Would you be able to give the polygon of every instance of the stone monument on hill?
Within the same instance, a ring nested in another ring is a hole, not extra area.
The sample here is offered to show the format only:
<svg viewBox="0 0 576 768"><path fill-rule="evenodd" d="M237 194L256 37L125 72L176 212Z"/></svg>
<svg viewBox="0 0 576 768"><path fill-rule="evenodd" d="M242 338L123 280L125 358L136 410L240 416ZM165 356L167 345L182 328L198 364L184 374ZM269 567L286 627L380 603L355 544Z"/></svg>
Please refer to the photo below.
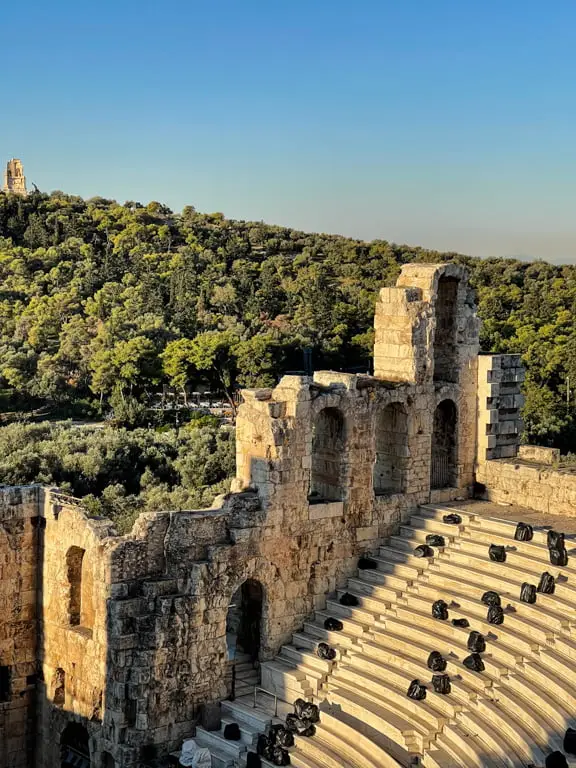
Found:
<svg viewBox="0 0 576 768"><path fill-rule="evenodd" d="M4 178L3 191L7 193L20 194L18 195L27 196L26 179L24 175L23 165L20 159L14 158L7 162Z"/></svg>

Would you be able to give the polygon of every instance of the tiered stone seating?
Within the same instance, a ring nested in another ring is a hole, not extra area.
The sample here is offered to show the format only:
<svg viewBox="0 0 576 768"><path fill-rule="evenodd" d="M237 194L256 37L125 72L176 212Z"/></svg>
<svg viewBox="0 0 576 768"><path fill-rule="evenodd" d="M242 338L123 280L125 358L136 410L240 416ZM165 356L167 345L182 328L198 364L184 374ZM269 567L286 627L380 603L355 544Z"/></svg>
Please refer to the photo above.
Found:
<svg viewBox="0 0 576 768"><path fill-rule="evenodd" d="M374 556L378 569L360 571L348 581L346 591L358 597L358 607L342 606L339 600L345 590L340 590L309 620L273 662L262 667L263 686L289 702L301 696L331 705L330 715L325 715L315 737L298 739L292 763L307 768L317 765L368 768L372 765L405 765L418 756L425 768L543 767L547 753L562 748L565 729L576 724L576 557L564 569L550 565L545 532L536 530L532 542L514 541L515 522L475 515L473 511L425 505ZM445 655L452 693L444 696L433 691L426 662L432 649ZM463 665L471 629L483 633L487 641L483 673L472 672ZM538 594L535 605L519 601L522 582L537 584L544 570L557 577L554 595ZM487 589L499 592L506 614L502 626L487 623L487 607L480 599ZM412 552L431 533L444 535L446 546L434 549L434 559L416 558ZM417 678L428 685L426 700L413 702L406 694L410 681ZM450 621L432 619L431 604L440 598L449 604ZM326 641L337 650L337 658L329 663L316 657L317 643ZM508 547L506 563L490 562L487 548L494 543ZM342 632L326 631L323 621L331 615L344 623ZM441 522L448 511L461 514L462 524L454 526ZM470 628L453 627L452 618L467 618Z"/></svg>

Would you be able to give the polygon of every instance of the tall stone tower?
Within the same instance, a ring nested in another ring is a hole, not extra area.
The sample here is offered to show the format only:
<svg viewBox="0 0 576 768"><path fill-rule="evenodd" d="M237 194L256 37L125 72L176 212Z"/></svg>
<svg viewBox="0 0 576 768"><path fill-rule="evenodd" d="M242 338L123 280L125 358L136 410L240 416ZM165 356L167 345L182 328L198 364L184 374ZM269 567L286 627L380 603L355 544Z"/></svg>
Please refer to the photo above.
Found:
<svg viewBox="0 0 576 768"><path fill-rule="evenodd" d="M7 193L20 194L18 195L27 196L26 179L24 175L23 166L21 160L14 158L7 162L4 179L3 191Z"/></svg>

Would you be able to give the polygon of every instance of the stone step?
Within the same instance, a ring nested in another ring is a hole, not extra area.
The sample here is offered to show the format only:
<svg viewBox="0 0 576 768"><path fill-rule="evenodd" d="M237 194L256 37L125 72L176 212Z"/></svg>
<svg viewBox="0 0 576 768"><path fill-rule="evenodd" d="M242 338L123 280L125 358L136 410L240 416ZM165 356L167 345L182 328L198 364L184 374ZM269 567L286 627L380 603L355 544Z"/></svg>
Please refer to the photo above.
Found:
<svg viewBox="0 0 576 768"><path fill-rule="evenodd" d="M510 689L537 708L555 728L557 732L562 733L568 728L576 726L576 718L572 717L556 698L552 697L548 689L544 689L536 682L529 679L519 670L519 674L513 674L502 680L498 691Z"/></svg>
<svg viewBox="0 0 576 768"><path fill-rule="evenodd" d="M421 558L413 555L413 550L407 551L389 545L379 547L379 557L387 561L409 566L421 572L426 570L432 558Z"/></svg>
<svg viewBox="0 0 576 768"><path fill-rule="evenodd" d="M462 768L463 763L459 755L458 760L449 753L449 752L434 745L431 749L425 751L420 763L423 768Z"/></svg>
<svg viewBox="0 0 576 768"><path fill-rule="evenodd" d="M395 591L401 591L405 589L408 584L412 583L413 577L400 576L392 572L394 570L392 566L390 574L379 570L367 570L359 571L357 577L352 577L366 584L385 587Z"/></svg>
<svg viewBox="0 0 576 768"><path fill-rule="evenodd" d="M393 536L390 538L389 547L394 550L404 552L408 554L413 554L416 547L426 544L426 536L428 535L424 530L410 529L414 534L418 534L418 539L414 536L410 537L406 536ZM443 551L446 547L438 547L434 546L432 549L434 553L434 556ZM450 544L450 540L446 540L446 546Z"/></svg>
<svg viewBox="0 0 576 768"><path fill-rule="evenodd" d="M475 599L452 591L448 593L444 588L433 583L422 584L417 585L418 594L408 594L405 599L407 605L416 607L423 612L430 610L434 601L444 599L448 604L449 619L456 617L463 617L475 622L474 628L478 629L477 624L481 624L485 628L481 630L484 634L490 631L501 636L510 635L510 639L527 653L537 649L538 644L546 644L554 639L554 631L550 628L544 628L542 624L532 621L518 612L509 612L505 609L511 601L503 599L504 621L502 625L490 625L486 620L488 608L480 599Z"/></svg>
<svg viewBox="0 0 576 768"><path fill-rule="evenodd" d="M325 642L338 649L352 649L358 645L359 639L358 635L350 635L344 632L329 631L325 629L322 622L304 622L304 633L313 638L316 643L321 642Z"/></svg>
<svg viewBox="0 0 576 768"><path fill-rule="evenodd" d="M239 724L245 724L249 727L259 732L264 732L272 724L272 717L258 708L250 707L240 702L222 701L221 706L222 715L231 718Z"/></svg>
<svg viewBox="0 0 576 768"><path fill-rule="evenodd" d="M447 752L455 763L463 768L503 768L503 763L497 758L490 754L490 750L478 737L469 733L457 724L449 724L435 742L441 749Z"/></svg>
<svg viewBox="0 0 576 768"><path fill-rule="evenodd" d="M308 667L314 669L324 675L329 674L334 662L319 658L316 653L296 647L293 645L283 645L280 651L279 658L289 663L294 663L302 667Z"/></svg>
<svg viewBox="0 0 576 768"><path fill-rule="evenodd" d="M545 765L545 754L535 741L531 734L525 730L525 725L510 714L504 711L498 704L484 700L479 700L477 704L478 711L485 713L487 722L492 729L497 731L508 751L511 745L517 754L527 762L531 762L537 765Z"/></svg>
<svg viewBox="0 0 576 768"><path fill-rule="evenodd" d="M433 738L451 718L447 715L438 711L429 701L428 695L424 701L414 701L407 697L406 690L402 691L392 686L374 679L366 674L360 674L356 671L347 669L339 669L329 681L328 692L334 688L341 690L345 689L353 693L361 693L362 697L377 705L384 706L403 716L407 722L418 724L429 738Z"/></svg>
<svg viewBox="0 0 576 768"><path fill-rule="evenodd" d="M461 637L465 646L471 630L479 631L487 637L488 652L493 659L506 666L513 667L517 661L522 661L526 640L521 641L523 647L519 647L516 636L512 637L512 633L498 632L501 628L479 621L475 618L470 620L470 628L464 629L452 626L450 621L441 621L432 618L431 614L419 611L412 607L406 607L398 606L396 610L397 616L404 623L407 636L411 636L412 627L416 626L425 631L453 638ZM393 620L386 618L383 627L384 631L388 625L394 626ZM378 623L373 631L375 636L379 628Z"/></svg>
<svg viewBox="0 0 576 768"><path fill-rule="evenodd" d="M543 572L547 571L555 577L559 577L554 594L546 597L560 597L562 601L572 605L576 604L576 573L571 580L565 569L552 565L548 562L516 552L507 550L506 560L502 563L489 560L489 545L469 538L461 538L445 551L449 560L467 562L477 570L488 570L493 577L507 579L518 584L525 582L537 585ZM464 556L470 559L464 561Z"/></svg>
<svg viewBox="0 0 576 768"><path fill-rule="evenodd" d="M563 737L555 732L555 727L543 714L539 707L540 695L531 701L527 701L507 686L500 686L494 693L493 703L497 705L500 709L508 713L521 722L529 735L539 744L546 744L553 750L563 750Z"/></svg>
<svg viewBox="0 0 576 768"><path fill-rule="evenodd" d="M373 624L376 618L374 612L366 609L362 606L343 606L336 600L328 599L326 603L326 608L325 613L341 620L350 619L364 627L368 627Z"/></svg>
<svg viewBox="0 0 576 768"><path fill-rule="evenodd" d="M321 731L318 727L316 736L309 738L295 735L295 750L306 758L309 758L325 768L342 768L343 764L352 766L356 763L348 762L344 762L345 757L340 750L335 751L332 745L323 740L320 735ZM290 752L291 763L292 763L293 751Z"/></svg>
<svg viewBox="0 0 576 768"><path fill-rule="evenodd" d="M381 637L388 645L365 642L362 646L363 654L355 654L349 658L348 663L355 667L357 659L368 657L372 660L404 670L410 674L411 678L430 679L433 673L427 666L427 661L431 648L406 642L405 639L388 634ZM455 699L465 701L485 691L492 686L493 681L486 672L478 673L468 670L457 658L453 652L448 651L444 657L447 663L446 672L452 679Z"/></svg>
<svg viewBox="0 0 576 768"><path fill-rule="evenodd" d="M292 646L298 649L304 649L315 654L319 641L317 637L303 632L297 632L292 634Z"/></svg>
<svg viewBox="0 0 576 768"><path fill-rule="evenodd" d="M366 654L358 654L353 656L342 666L341 671L357 671L361 674L365 674L376 680L392 685L404 696L412 680L419 679L428 688L426 701L446 716L453 717L455 710L468 703L471 698L471 691L459 680L453 675L451 679L452 690L448 696L435 693L431 683L433 672L428 669L426 665L411 661L406 657L397 657L390 663L383 658L381 654L370 656Z"/></svg>
<svg viewBox="0 0 576 768"><path fill-rule="evenodd" d="M264 731L250 726L243 722L239 722L229 714L223 714L221 719L222 725L222 736L225 725L236 723L240 729L241 737L241 741L248 749L256 745L258 735Z"/></svg>
<svg viewBox="0 0 576 768"><path fill-rule="evenodd" d="M529 680L535 683L540 688L547 691L559 702L560 706L571 712L576 711L576 691L573 684L566 680L563 674L554 674L551 669L534 660L529 660L523 666L523 675ZM561 670L564 672L565 668Z"/></svg>
<svg viewBox="0 0 576 768"><path fill-rule="evenodd" d="M459 535L462 531L464 526L446 524L435 518L418 515L413 515L410 519L410 523L413 528L427 531L429 533L434 533L454 537Z"/></svg>
<svg viewBox="0 0 576 768"><path fill-rule="evenodd" d="M387 647L401 648L405 646L413 655L422 653L422 658L427 659L431 650L437 650L447 658L450 654L454 654L459 663L468 655L467 642L470 630L463 629L458 632L452 632L455 628L442 622L438 622L438 626L430 628L425 627L421 628L414 624L414 617L409 613L410 619L391 617L387 618L381 631L374 632L370 642ZM507 668L515 666L516 660L523 658L516 653L500 647L498 651L498 658L493 655L494 648L487 644L487 650L482 656L486 668L485 673L471 673L475 674L487 674L494 679L498 679L509 672Z"/></svg>
<svg viewBox="0 0 576 768"><path fill-rule="evenodd" d="M390 574L408 579L416 579L425 567L418 558L413 558L418 561L418 565L413 565L405 564L393 558L386 556L380 555L371 557L377 564L377 569L371 570L372 569L359 570L359 574L369 578L377 571L387 574Z"/></svg>
<svg viewBox="0 0 576 768"><path fill-rule="evenodd" d="M571 562L570 555L576 545L572 538L566 538L566 547L569 556L568 565L561 568L551 565L548 550L545 543L517 541L513 539L513 528L511 535L507 535L499 530L495 530L485 526L471 525L462 538L470 539L476 542L484 542L487 546L492 543L516 548L515 551L510 551L508 556L511 560L514 554L521 555L543 564L542 570L549 570L556 567L561 571L576 577L575 557Z"/></svg>
<svg viewBox="0 0 576 768"><path fill-rule="evenodd" d="M347 590L337 590L338 601L345 592L353 595L358 599L360 608L370 611L373 615L380 616L386 613L394 602L395 603L400 594L395 592L394 600L381 599L381 593L378 587L371 587L367 584L366 591L356 585L356 580L349 579ZM372 588L372 595L368 592Z"/></svg>
<svg viewBox="0 0 576 768"><path fill-rule="evenodd" d="M349 748L355 750L354 761L364 768L371 766L375 768L398 768L399 762L381 746L362 732L363 724L341 711L335 710L333 715L324 705L321 709L321 721L317 729L322 739L329 744L338 744L339 749L344 750L350 757Z"/></svg>
<svg viewBox="0 0 576 768"><path fill-rule="evenodd" d="M447 559L431 567L422 581L438 583L438 576L452 579L453 584L460 584L459 592L481 596L486 590L491 589L497 592L511 604L515 606L519 612L529 614L535 620L540 619L547 626L553 626L559 631L569 630L576 620L573 606L555 595L537 594L536 603L529 605L519 600L521 585L526 581L537 586L537 580L529 581L529 575L524 572L522 581L518 582L513 576L509 577L494 575L487 562L483 563L465 555L461 556L457 552L448 554ZM466 580L461 579L463 569L466 573Z"/></svg>
<svg viewBox="0 0 576 768"><path fill-rule="evenodd" d="M310 681L310 676L304 671L277 659L262 664L262 687L266 690L277 695L283 700L291 703L298 697L311 698L318 690L318 680L314 683Z"/></svg>
<svg viewBox="0 0 576 768"><path fill-rule="evenodd" d="M515 541L514 536L518 522L490 516L482 516L478 515L474 520L470 522L470 528L493 532L506 537ZM519 544L529 544L547 547L547 536L548 526L533 526L533 539L529 542L515 542ZM569 548L572 541L576 546L576 535L567 533L565 537L567 548ZM559 518L558 525L555 530L562 531L562 522Z"/></svg>
<svg viewBox="0 0 576 768"><path fill-rule="evenodd" d="M296 768L324 768L324 764L312 759L310 755L306 755L299 750L292 750L290 754L290 764Z"/></svg>
<svg viewBox="0 0 576 768"><path fill-rule="evenodd" d="M419 506L418 511L420 516L427 517L441 521L444 515L455 513L459 514L462 519L462 525L467 525L478 518L478 514L476 513L459 508L440 504L423 504ZM456 529L460 526L451 526Z"/></svg>
<svg viewBox="0 0 576 768"><path fill-rule="evenodd" d="M215 755L222 759L226 759L237 760L243 752L247 751L247 745L240 741L237 742L224 739L222 730L218 731L207 731L198 725L194 739L198 745L210 749L211 755Z"/></svg>
<svg viewBox="0 0 576 768"><path fill-rule="evenodd" d="M409 752L420 752L429 745L431 738L429 729L416 718L397 707L391 707L385 702L372 700L364 691L360 692L346 688L331 687L327 694L327 700L331 703L340 705L343 711L357 718Z"/></svg>
<svg viewBox="0 0 576 768"><path fill-rule="evenodd" d="M364 612L358 612L359 620L341 615L335 617L329 610L315 611L315 620L323 626L325 621L330 618L337 618L343 625L343 630L335 632L336 634L347 635L350 637L357 638L364 636L368 629L367 623L363 622L364 618ZM350 609L354 611L358 609ZM373 624L373 620L369 623Z"/></svg>

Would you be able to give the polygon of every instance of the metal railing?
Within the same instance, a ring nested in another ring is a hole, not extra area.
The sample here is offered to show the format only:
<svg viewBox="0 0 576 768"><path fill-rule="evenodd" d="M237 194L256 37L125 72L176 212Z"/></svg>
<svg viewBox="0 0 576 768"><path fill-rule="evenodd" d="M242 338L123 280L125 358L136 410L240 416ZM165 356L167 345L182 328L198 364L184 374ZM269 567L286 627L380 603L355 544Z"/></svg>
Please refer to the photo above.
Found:
<svg viewBox="0 0 576 768"><path fill-rule="evenodd" d="M257 708L257 695L259 691L264 694L274 698L274 717L278 717L278 697L276 694L256 685L254 691L253 708Z"/></svg>
<svg viewBox="0 0 576 768"><path fill-rule="evenodd" d="M431 475L431 489L438 489L450 486L452 478L452 470L451 463L448 456L443 454L437 454L432 456Z"/></svg>

